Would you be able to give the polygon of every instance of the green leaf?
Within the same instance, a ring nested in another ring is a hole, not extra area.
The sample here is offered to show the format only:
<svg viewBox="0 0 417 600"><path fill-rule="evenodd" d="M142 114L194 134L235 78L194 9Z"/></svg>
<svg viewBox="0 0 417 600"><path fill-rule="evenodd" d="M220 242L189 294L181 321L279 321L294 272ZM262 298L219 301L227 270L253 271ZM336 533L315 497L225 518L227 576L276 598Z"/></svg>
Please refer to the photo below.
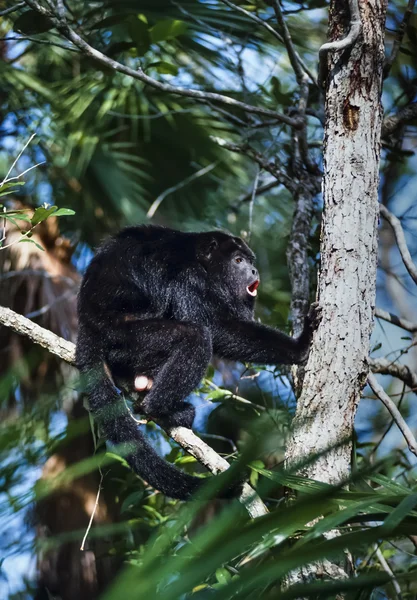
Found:
<svg viewBox="0 0 417 600"><path fill-rule="evenodd" d="M23 243L26 242L34 244L36 247L42 251L44 251L44 248L39 244L32 239L27 238L29 237L25 237L20 240L19 239L19 243Z"/></svg>
<svg viewBox="0 0 417 600"><path fill-rule="evenodd" d="M142 56L146 53L150 46L151 40L147 24L143 22L139 15L130 17L127 22L128 32L133 41L135 42L138 56Z"/></svg>
<svg viewBox="0 0 417 600"><path fill-rule="evenodd" d="M63 216L71 216L75 214L75 211L71 209L65 208L59 208L59 209L52 213L54 217Z"/></svg>
<svg viewBox="0 0 417 600"><path fill-rule="evenodd" d="M25 184L25 182L23 181L13 181L11 182L7 182L3 184L0 188L1 191L7 190L16 186L20 186Z"/></svg>
<svg viewBox="0 0 417 600"><path fill-rule="evenodd" d="M215 573L216 578L219 584L226 585L232 578L231 574L224 568L218 568Z"/></svg>
<svg viewBox="0 0 417 600"><path fill-rule="evenodd" d="M185 22L178 20L164 20L156 23L154 27L151 28L150 34L152 43L156 43L177 37L185 33L187 29L187 25Z"/></svg>
<svg viewBox="0 0 417 600"><path fill-rule="evenodd" d="M50 19L34 10L29 10L22 13L16 20L13 27L14 31L25 34L32 34L43 33L51 30L54 26Z"/></svg>
<svg viewBox="0 0 417 600"><path fill-rule="evenodd" d="M49 216L57 210L57 206L52 206L48 208L42 207L38 207L35 211L31 219L31 222L33 226L37 225L39 223L46 220Z"/></svg>
<svg viewBox="0 0 417 600"><path fill-rule="evenodd" d="M150 63L152 64L148 65L148 69L152 67L156 69L158 72L162 74L177 75L179 70L177 66L173 64L169 63L165 61L157 61L159 62Z"/></svg>
<svg viewBox="0 0 417 600"><path fill-rule="evenodd" d="M23 213L19 214L13 213L15 214L10 214L6 213L2 215L1 216L1 217L11 221L16 220L22 220L26 222L31 223L31 220L29 216Z"/></svg>

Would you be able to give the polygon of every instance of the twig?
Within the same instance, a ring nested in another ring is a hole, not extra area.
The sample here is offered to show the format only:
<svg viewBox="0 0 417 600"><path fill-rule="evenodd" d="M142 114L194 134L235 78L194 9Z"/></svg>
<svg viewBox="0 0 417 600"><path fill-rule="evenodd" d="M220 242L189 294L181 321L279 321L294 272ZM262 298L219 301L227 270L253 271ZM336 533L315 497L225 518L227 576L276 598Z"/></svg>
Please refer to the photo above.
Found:
<svg viewBox="0 0 417 600"><path fill-rule="evenodd" d="M7 180L8 182L8 177L25 150L31 142L36 135L36 133L35 133L31 135L29 139L25 144L15 160L14 161L8 171L6 175L0 184L0 188L4 185Z"/></svg>
<svg viewBox="0 0 417 600"><path fill-rule="evenodd" d="M231 206L231 210L237 213L241 205L251 201L253 193L253 187L252 190L238 198L234 205ZM264 184L257 187L256 191L256 195L260 195L282 184L274 178L274 179Z"/></svg>
<svg viewBox="0 0 417 600"><path fill-rule="evenodd" d="M368 361L373 373L377 373L394 376L404 382L409 387L413 389L417 389L417 374L411 371L408 366L392 362L385 358L381 358L375 359L369 358Z"/></svg>
<svg viewBox="0 0 417 600"><path fill-rule="evenodd" d="M329 52L335 52L344 50L353 46L357 39L361 31L362 27L360 16L358 0L348 0L350 15L349 31L345 38L323 44L319 50L319 87L322 88L325 81L327 70L327 56Z"/></svg>
<svg viewBox="0 0 417 600"><path fill-rule="evenodd" d="M90 518L88 525L81 544L80 549L81 551L85 551L84 550L85 543L92 525L94 518L98 505L101 491L102 487L103 478L103 474L100 470L100 479L98 487L98 489L95 502Z"/></svg>
<svg viewBox="0 0 417 600"><path fill-rule="evenodd" d="M371 372L368 376L368 383L376 395L388 410L398 427L407 443L409 449L413 454L417 456L417 442L411 430L408 426L397 407L378 382L375 376Z"/></svg>
<svg viewBox="0 0 417 600"><path fill-rule="evenodd" d="M41 165L46 164L46 161L42 161L38 163L34 165L33 165L18 175L13 177L11 177L1 183L0 186L1 187L4 183L19 179L21 177L33 169Z"/></svg>
<svg viewBox="0 0 417 600"><path fill-rule="evenodd" d="M234 152L246 155L258 164L263 169L275 177L277 181L284 185L287 189L293 193L297 190L297 182L292 179L283 172L275 163L271 162L267 159L259 152L246 143L242 145L237 145L215 136L210 136L212 140L216 142L220 146Z"/></svg>
<svg viewBox="0 0 417 600"><path fill-rule="evenodd" d="M261 412L266 411L266 408L263 406L252 402L236 394L231 393L229 394L225 394L225 399L229 400L229 399L242 404L253 407L256 411L257 410ZM213 382L205 379L205 383L215 390L227 392Z"/></svg>
<svg viewBox="0 0 417 600"><path fill-rule="evenodd" d="M257 164L255 177L249 206L249 213L248 236L248 244L250 241L252 231L253 221L253 209L256 196L257 192L260 170L259 166Z"/></svg>
<svg viewBox="0 0 417 600"><path fill-rule="evenodd" d="M413 281L417 284L417 268L413 261L410 253L408 249L403 229L400 220L395 216L382 204L380 204L380 213L391 226L394 232L395 239L404 264Z"/></svg>
<svg viewBox="0 0 417 600"><path fill-rule="evenodd" d="M248 113L274 118L278 121L297 128L301 125L300 120L271 110L247 104L230 97L214 92L204 92L200 90L183 88L160 82L145 74L141 67L135 70L110 58L98 50L91 46L82 38L65 22L50 11L46 9L35 0L25 0L27 5L40 14L50 19L51 23L70 41L76 46L86 55L96 60L103 65L112 70L123 73L152 87L162 92L171 93L182 96L194 98L198 100L211 101L222 104L242 110Z"/></svg>
<svg viewBox="0 0 417 600"><path fill-rule="evenodd" d="M375 311L375 315L376 317L384 320L404 329L412 333L417 332L417 323L414 323L406 319L400 317L382 309L376 308Z"/></svg>
<svg viewBox="0 0 417 600"><path fill-rule="evenodd" d="M375 544L376 555L384 571L390 576L392 585L394 589L395 595L397 600L402 600L401 588L398 581L395 577L395 575L390 566L386 560L379 546Z"/></svg>
<svg viewBox="0 0 417 600"><path fill-rule="evenodd" d="M17 41L21 42L28 41L36 43L45 45L58 47L73 52L79 53L80 51L79 49L74 47L59 43L60 42L55 42L48 40L44 40L36 38L29 36L8 36L0 38L0 41Z"/></svg>
<svg viewBox="0 0 417 600"><path fill-rule="evenodd" d="M301 85L304 79L304 75L298 60L297 56L289 30L283 15L279 0L273 0L273 8L279 25L283 33L284 42L290 62L295 74L298 84Z"/></svg>
<svg viewBox="0 0 417 600"><path fill-rule="evenodd" d="M382 137L386 137L395 132L398 127L416 118L417 118L417 102L413 102L400 109L396 114L385 117L383 121L381 133Z"/></svg>
<svg viewBox="0 0 417 600"><path fill-rule="evenodd" d="M0 11L0 17L2 17L12 13L16 11L25 6L26 3L24 2L20 2L15 5L4 10Z"/></svg>
<svg viewBox="0 0 417 600"><path fill-rule="evenodd" d="M225 4L233 10L242 14L265 29L281 43L285 44L284 38L266 21L257 16L257 15L246 10L244 8L233 3L229 0L220 0ZM305 64L299 55L294 48L294 55L298 65L309 77L314 84L317 85L317 80Z"/></svg>
<svg viewBox="0 0 417 600"><path fill-rule="evenodd" d="M393 44L391 51L390 56L386 58L384 68L384 78L386 78L389 74L392 66L396 58L402 43L408 24L412 15L415 3L415 0L409 0L407 7L404 14L403 19L397 31Z"/></svg>
<svg viewBox="0 0 417 600"><path fill-rule="evenodd" d="M177 184L167 189L158 196L152 204L148 211L146 216L149 218L152 218L162 202L168 195L182 188L191 183L200 177L208 173L216 167L218 163L215 162L199 170L183 180Z"/></svg>
<svg viewBox="0 0 417 600"><path fill-rule="evenodd" d="M74 344L39 326L28 319L9 309L0 306L0 324L7 326L17 333L22 334L68 363L75 366L75 348ZM176 427L167 432L175 441L209 469L213 473L226 470L229 466L228 462L217 454L211 447L206 444L190 430L183 427ZM239 500L245 507L252 518L266 514L267 509L260 498L248 484L244 484Z"/></svg>

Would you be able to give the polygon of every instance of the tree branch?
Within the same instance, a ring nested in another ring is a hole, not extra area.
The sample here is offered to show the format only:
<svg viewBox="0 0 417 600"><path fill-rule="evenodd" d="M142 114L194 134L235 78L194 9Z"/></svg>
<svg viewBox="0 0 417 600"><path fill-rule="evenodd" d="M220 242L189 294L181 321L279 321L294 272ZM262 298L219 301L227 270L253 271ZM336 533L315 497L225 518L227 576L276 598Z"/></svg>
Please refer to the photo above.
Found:
<svg viewBox="0 0 417 600"><path fill-rule="evenodd" d="M140 67L136 70L110 58L98 50L92 47L71 28L69 27L68 23L60 18L55 14L41 6L36 0L25 0L26 4L31 8L50 20L52 24L56 27L61 34L81 50L83 54L97 61L109 69L115 71L122 73L142 82L164 93L170 93L186 97L190 97L202 101L211 101L242 110L247 113L254 114L276 119L277 122L281 122L296 128L302 127L302 121L298 118L293 118L275 111L251 105L221 94L213 92L204 92L200 90L177 87L156 80L146 74Z"/></svg>
<svg viewBox="0 0 417 600"><path fill-rule="evenodd" d="M71 342L67 341L15 312L7 308L0 306L0 323L17 333L25 336L35 343L41 346L68 363L75 366L75 345ZM230 467L227 461L221 457L190 430L183 427L177 427L167 431L168 435L205 466L213 473L218 473ZM244 484L239 500L245 507L251 517L255 518L268 512L262 501L248 484Z"/></svg>
<svg viewBox="0 0 417 600"><path fill-rule="evenodd" d="M210 137L220 146L234 152L246 155L259 165L263 169L275 177L277 181L286 187L290 192L295 193L297 189L297 182L283 172L275 163L268 160L259 152L246 143L242 145L235 144L215 136Z"/></svg>
<svg viewBox="0 0 417 600"><path fill-rule="evenodd" d="M385 117L383 121L382 128L382 137L386 137L390 135L400 126L412 120L417 118L417 102L413 102L404 107L399 110L396 114Z"/></svg>
<svg viewBox="0 0 417 600"><path fill-rule="evenodd" d="M415 0L409 0L406 10L404 14L403 19L396 34L392 47L390 56L386 58L384 69L384 78L386 78L389 74L392 66L396 58L402 43L408 24L412 15L415 3Z"/></svg>
<svg viewBox="0 0 417 600"><path fill-rule="evenodd" d="M391 226L394 232L395 239L404 264L413 281L417 284L417 268L413 261L408 248L402 226L400 220L395 216L382 204L380 204L380 213Z"/></svg>
<svg viewBox="0 0 417 600"><path fill-rule="evenodd" d="M16 11L25 6L25 2L23 1L21 2L20 2L15 5L1 11L0 12L0 17L2 17L10 14Z"/></svg>
<svg viewBox="0 0 417 600"><path fill-rule="evenodd" d="M370 367L373 373L377 373L381 374L390 375L399 379L412 389L417 391L417 374L411 371L407 365L395 363L385 358L379 358L377 359L369 358L368 361Z"/></svg>
<svg viewBox="0 0 417 600"><path fill-rule="evenodd" d="M403 418L397 407L378 382L375 376L372 373L368 375L368 383L376 395L382 402L389 412L400 430L407 443L409 449L413 454L417 456L417 442L412 432Z"/></svg>
<svg viewBox="0 0 417 600"><path fill-rule="evenodd" d="M376 308L375 311L375 315L376 317L384 320L404 329L412 333L417 332L417 323L414 323L406 319L401 318L389 312Z"/></svg>
<svg viewBox="0 0 417 600"><path fill-rule="evenodd" d="M295 206L293 220L290 237L286 252L287 262L288 266L292 292L291 297L291 313L293 321L293 331L296 336L301 333L309 305L310 281L308 259L308 247L313 211L313 193L305 181L301 182L295 195Z"/></svg>

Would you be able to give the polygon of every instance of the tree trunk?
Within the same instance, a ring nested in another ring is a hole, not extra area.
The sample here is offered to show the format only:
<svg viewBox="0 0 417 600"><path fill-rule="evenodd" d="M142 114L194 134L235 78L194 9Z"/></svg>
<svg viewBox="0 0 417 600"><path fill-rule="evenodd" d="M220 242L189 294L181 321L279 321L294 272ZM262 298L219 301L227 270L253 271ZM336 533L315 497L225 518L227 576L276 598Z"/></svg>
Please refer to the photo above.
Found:
<svg viewBox="0 0 417 600"><path fill-rule="evenodd" d="M321 265L318 294L323 317L314 339L306 370L303 391L299 399L292 436L286 456L290 465L313 453L319 453L330 447L330 451L302 470L304 475L327 483L337 483L349 476L351 459L351 442L355 413L367 375L367 362L375 301L377 256L378 198L380 144L382 113L380 101L384 55L384 29L386 6L384 0L358 0L363 30L354 46L342 52L329 53L326 95L326 111L323 190L324 194L324 210L322 226ZM341 39L349 28L348 4L333 0L330 9L330 40Z"/></svg>

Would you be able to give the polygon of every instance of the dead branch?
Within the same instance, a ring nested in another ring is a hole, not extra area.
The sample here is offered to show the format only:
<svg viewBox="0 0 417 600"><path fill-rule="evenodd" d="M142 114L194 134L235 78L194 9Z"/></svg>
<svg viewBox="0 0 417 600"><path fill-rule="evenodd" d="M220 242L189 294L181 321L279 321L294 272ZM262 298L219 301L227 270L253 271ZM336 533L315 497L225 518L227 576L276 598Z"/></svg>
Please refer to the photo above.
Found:
<svg viewBox="0 0 417 600"><path fill-rule="evenodd" d="M387 311L377 308L375 310L375 317L382 319L406 330L412 333L417 332L417 323L414 323L408 320L393 314Z"/></svg>
<svg viewBox="0 0 417 600"><path fill-rule="evenodd" d="M395 363L385 358L374 359L370 358L368 361L370 367L373 373L377 373L381 374L390 375L399 379L405 383L410 388L417 390L417 374L411 371L407 365Z"/></svg>
<svg viewBox="0 0 417 600"><path fill-rule="evenodd" d="M405 421L397 407L379 383L374 375L371 372L368 376L368 383L376 395L382 402L389 412L397 425L407 443L409 449L413 454L417 456L417 442L412 432Z"/></svg>
<svg viewBox="0 0 417 600"><path fill-rule="evenodd" d="M75 345L38 325L25 317L7 308L0 306L0 324L10 328L17 333L25 336L35 343L41 346L68 363L75 366ZM190 430L183 427L177 427L167 431L168 435L205 466L213 473L218 473L227 469L229 464ZM245 507L251 517L255 518L268 512L262 501L248 484L244 484L239 500Z"/></svg>
<svg viewBox="0 0 417 600"><path fill-rule="evenodd" d="M413 281L417 284L417 268L413 261L407 245L404 233L400 220L389 211L382 203L380 206L380 213L391 226L394 232L395 239L404 264Z"/></svg>

